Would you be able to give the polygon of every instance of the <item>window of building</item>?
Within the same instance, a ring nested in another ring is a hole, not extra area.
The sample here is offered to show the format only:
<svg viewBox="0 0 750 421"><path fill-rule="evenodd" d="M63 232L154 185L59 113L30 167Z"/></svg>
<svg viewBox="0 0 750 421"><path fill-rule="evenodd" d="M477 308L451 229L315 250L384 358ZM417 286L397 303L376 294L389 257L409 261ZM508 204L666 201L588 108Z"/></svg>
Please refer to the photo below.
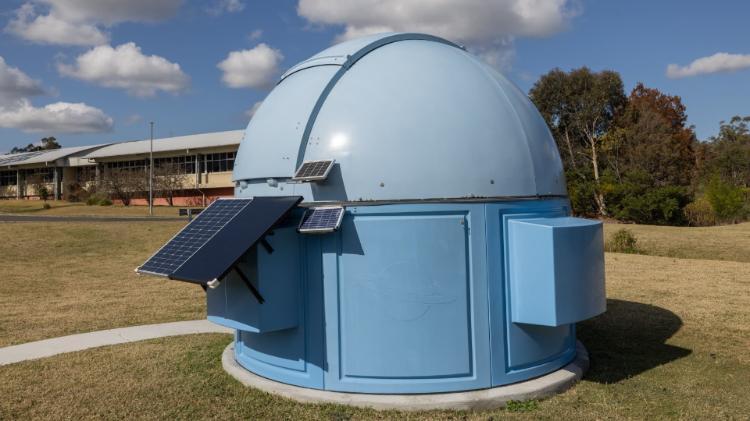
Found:
<svg viewBox="0 0 750 421"><path fill-rule="evenodd" d="M126 161L107 162L105 167L109 169L130 170L137 170L146 171L148 167L148 160L130 160Z"/></svg>
<svg viewBox="0 0 750 421"><path fill-rule="evenodd" d="M40 181L44 183L50 183L54 182L54 168L50 167L45 168L38 168L23 170L22 171L23 176L27 183L31 183L36 181Z"/></svg>
<svg viewBox="0 0 750 421"><path fill-rule="evenodd" d="M176 157L154 158L154 168L160 168L165 167L173 169L176 174L190 174L195 173L195 156L180 156Z"/></svg>
<svg viewBox="0 0 750 421"><path fill-rule="evenodd" d="M92 165L88 166L82 166L76 168L76 179L78 183L83 183L93 181L96 179L96 167Z"/></svg>
<svg viewBox="0 0 750 421"><path fill-rule="evenodd" d="M0 186L7 186L16 185L17 181L17 176L16 171L1 171L0 174Z"/></svg>
<svg viewBox="0 0 750 421"><path fill-rule="evenodd" d="M225 172L233 170L236 152L223 152L221 153L217 153L207 154L204 156L205 160L205 171L210 173L211 172Z"/></svg>

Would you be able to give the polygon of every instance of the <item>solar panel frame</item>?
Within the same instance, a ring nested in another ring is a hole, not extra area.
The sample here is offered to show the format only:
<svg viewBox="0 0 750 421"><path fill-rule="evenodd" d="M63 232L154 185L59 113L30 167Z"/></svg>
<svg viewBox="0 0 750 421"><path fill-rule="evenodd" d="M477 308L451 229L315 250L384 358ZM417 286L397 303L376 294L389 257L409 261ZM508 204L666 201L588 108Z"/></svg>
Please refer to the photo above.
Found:
<svg viewBox="0 0 750 421"><path fill-rule="evenodd" d="M344 206L322 206L307 209L301 219L297 231L301 233L314 234L318 234L334 232L340 228L345 212ZM320 218L326 218L323 225L305 226L308 221L315 217L316 212L326 213L326 211L336 210L338 212L334 219L328 218L324 215L320 216Z"/></svg>
<svg viewBox="0 0 750 421"><path fill-rule="evenodd" d="M201 212L197 216L147 259L145 263L137 268L135 272L139 273L165 277L168 277L177 270L195 254L199 249L203 247L224 227L246 207L254 200L250 198L218 198ZM178 237L187 232L191 227L196 226L212 216L209 210L216 206L220 206L230 201L234 201L230 203L240 203L244 202L244 205L236 211L232 217L228 219L207 238L203 241L202 245L191 252L189 256L185 257L183 261L170 272L158 272L151 270L146 270L142 268L150 262L175 241Z"/></svg>
<svg viewBox="0 0 750 421"><path fill-rule="evenodd" d="M325 180L334 166L335 160L331 159L322 160L304 161L297 170L292 178L295 181L316 181Z"/></svg>

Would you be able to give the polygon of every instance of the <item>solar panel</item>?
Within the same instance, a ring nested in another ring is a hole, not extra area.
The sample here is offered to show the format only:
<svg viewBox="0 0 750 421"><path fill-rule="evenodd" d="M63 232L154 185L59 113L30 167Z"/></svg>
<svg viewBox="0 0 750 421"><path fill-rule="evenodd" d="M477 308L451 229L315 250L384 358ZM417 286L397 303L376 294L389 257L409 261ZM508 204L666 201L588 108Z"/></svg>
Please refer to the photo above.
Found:
<svg viewBox="0 0 750 421"><path fill-rule="evenodd" d="M139 272L168 276L186 262L195 252L206 244L211 237L223 227L245 207L250 203L253 199L218 199L210 205L190 223L139 268Z"/></svg>
<svg viewBox="0 0 750 421"><path fill-rule="evenodd" d="M4 155L0 155L0 165L9 165L18 162L43 154L48 151L37 151L33 152L29 152Z"/></svg>
<svg viewBox="0 0 750 421"><path fill-rule="evenodd" d="M328 175L334 163L334 160L320 160L316 161L305 161L296 172L292 179L299 181L311 181L324 180Z"/></svg>
<svg viewBox="0 0 750 421"><path fill-rule="evenodd" d="M307 209L303 216L297 231L303 233L324 233L331 232L339 228L344 215L344 211L343 207L338 207L333 206L329 207L319 207Z"/></svg>
<svg viewBox="0 0 750 421"><path fill-rule="evenodd" d="M281 196L279 197L257 197L250 199L218 199L203 211L141 266L137 268L137 272L168 277L174 279L203 284L221 278L229 271L245 252L258 242L303 199L299 196Z"/></svg>

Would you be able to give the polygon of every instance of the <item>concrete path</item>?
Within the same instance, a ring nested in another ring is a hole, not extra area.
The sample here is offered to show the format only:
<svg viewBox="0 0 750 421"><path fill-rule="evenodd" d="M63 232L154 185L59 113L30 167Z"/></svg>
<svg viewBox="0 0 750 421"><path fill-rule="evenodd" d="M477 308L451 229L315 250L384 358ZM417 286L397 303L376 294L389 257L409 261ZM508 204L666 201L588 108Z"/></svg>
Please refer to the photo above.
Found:
<svg viewBox="0 0 750 421"><path fill-rule="evenodd" d="M34 215L0 214L0 222L132 222L136 221L153 222L176 221L187 221L187 217L165 217L161 216L149 217L142 217L134 216L130 217L124 216L88 216L84 215L76 216L56 216Z"/></svg>
<svg viewBox="0 0 750 421"><path fill-rule="evenodd" d="M30 360L53 356L59 354L89 349L98 347L139 341L164 337L193 334L208 333L233 333L233 330L219 326L205 320L193 320L158 324L144 325L91 332L60 337L0 348L0 366Z"/></svg>

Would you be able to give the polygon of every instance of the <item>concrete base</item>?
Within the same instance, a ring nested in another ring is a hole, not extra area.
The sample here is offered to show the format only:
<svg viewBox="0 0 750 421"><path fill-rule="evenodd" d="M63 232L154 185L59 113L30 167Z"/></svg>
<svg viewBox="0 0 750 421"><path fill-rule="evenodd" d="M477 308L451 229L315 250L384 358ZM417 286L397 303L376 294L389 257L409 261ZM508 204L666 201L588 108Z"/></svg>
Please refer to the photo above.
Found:
<svg viewBox="0 0 750 421"><path fill-rule="evenodd" d="M559 370L537 378L513 384L487 389L459 392L427 394L367 394L335 392L299 387L278 382L256 375L238 364L234 357L234 342L223 351L222 362L224 369L233 377L245 385L301 402L308 403L329 403L373 408L383 410L389 409L402 410L459 409L467 410L490 409L504 406L508 401L521 401L542 398L565 391L581 378L590 365L587 351L581 342L577 342L577 355L574 361Z"/></svg>

